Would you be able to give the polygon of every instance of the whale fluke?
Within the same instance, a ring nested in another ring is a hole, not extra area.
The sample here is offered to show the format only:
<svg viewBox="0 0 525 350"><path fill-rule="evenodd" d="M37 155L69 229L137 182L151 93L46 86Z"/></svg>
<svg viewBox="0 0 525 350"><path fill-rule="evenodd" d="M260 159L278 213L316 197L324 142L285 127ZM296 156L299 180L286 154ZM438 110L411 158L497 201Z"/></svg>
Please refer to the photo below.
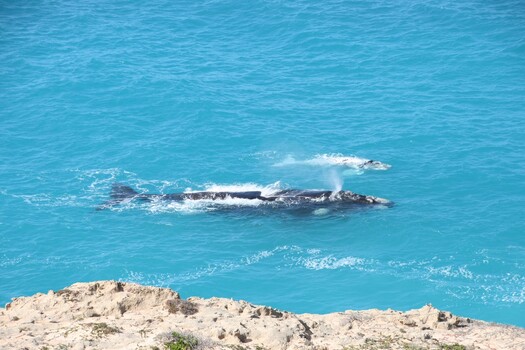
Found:
<svg viewBox="0 0 525 350"><path fill-rule="evenodd" d="M110 197L113 199L118 200L122 200L127 198L131 198L135 196L139 195L139 193L130 187L119 183L116 183L112 185L112 187Z"/></svg>
<svg viewBox="0 0 525 350"><path fill-rule="evenodd" d="M119 183L114 183L111 190L110 195L111 200L106 201L95 208L97 211L107 209L119 204L126 200L130 200L140 196L140 193L139 193L130 187Z"/></svg>

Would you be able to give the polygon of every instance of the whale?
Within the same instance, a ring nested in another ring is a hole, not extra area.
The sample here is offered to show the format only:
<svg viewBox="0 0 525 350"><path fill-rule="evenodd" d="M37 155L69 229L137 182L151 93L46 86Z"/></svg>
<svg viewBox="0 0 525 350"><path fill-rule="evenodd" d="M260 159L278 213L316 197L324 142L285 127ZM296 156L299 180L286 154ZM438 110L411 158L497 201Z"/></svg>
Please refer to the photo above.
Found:
<svg viewBox="0 0 525 350"><path fill-rule="evenodd" d="M298 206L302 205L337 204L363 205L368 206L378 205L391 206L392 202L383 198L355 193L351 191L339 190L341 191L317 190L285 189L276 191L270 194L264 194L260 191L207 191L185 192L162 194L141 193L126 185L120 183L116 183L111 186L110 200L103 203L97 209L99 210L109 208L113 206L134 201L150 202L163 201L175 201L179 202L188 201L209 201L218 202L230 199L239 199L251 201L260 201L277 205Z"/></svg>
<svg viewBox="0 0 525 350"><path fill-rule="evenodd" d="M321 156L315 159L318 161L325 161L328 165L341 166L357 169L374 170L387 170L391 168L391 165L382 162L377 160L361 158L352 156L333 156L331 157Z"/></svg>
<svg viewBox="0 0 525 350"><path fill-rule="evenodd" d="M391 168L391 165L382 162L377 160L362 158L354 156L346 156L338 154L322 154L320 155L316 155L314 158L306 160L296 160L292 157L287 158L283 161L274 165L280 167L284 166L297 165L315 166L324 167L336 167L349 168L357 170L379 170L383 171Z"/></svg>

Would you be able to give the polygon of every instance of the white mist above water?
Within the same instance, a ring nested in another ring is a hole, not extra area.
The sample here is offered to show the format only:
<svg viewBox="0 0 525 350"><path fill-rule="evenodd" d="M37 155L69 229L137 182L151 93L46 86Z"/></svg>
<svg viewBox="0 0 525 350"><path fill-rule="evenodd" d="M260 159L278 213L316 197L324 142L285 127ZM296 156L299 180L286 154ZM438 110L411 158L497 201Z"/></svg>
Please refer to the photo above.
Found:
<svg viewBox="0 0 525 350"><path fill-rule="evenodd" d="M327 181L330 185L333 191L341 191L343 187L344 181L341 175L336 169L332 168L327 171L326 175Z"/></svg>

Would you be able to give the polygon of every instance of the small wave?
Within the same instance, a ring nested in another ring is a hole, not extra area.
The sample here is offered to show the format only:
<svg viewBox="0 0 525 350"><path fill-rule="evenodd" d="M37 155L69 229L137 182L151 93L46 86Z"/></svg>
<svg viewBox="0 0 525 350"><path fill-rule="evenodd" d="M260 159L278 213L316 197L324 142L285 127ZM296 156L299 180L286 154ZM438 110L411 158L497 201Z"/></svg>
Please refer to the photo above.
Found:
<svg viewBox="0 0 525 350"><path fill-rule="evenodd" d="M477 266L494 263L500 259L491 260L484 257L479 261L474 261L467 265L456 265L454 256L444 259L435 257L430 260L390 261L379 270L386 275L397 276L405 279L424 280L434 284L445 293L457 299L464 300L476 300L486 304L504 302L521 304L525 302L525 277L518 274L508 274L504 275L485 273L476 273L471 270Z"/></svg>
<svg viewBox="0 0 525 350"><path fill-rule="evenodd" d="M180 286L182 284L214 275L218 273L223 273L232 271L258 263L263 260L271 257L277 252L288 249L288 247L277 247L272 250L265 250L246 256L242 257L238 260L232 261L224 261L198 268L192 271L177 273L147 274L135 271L125 271L126 275L122 278L120 280L150 285L162 286L163 287L176 285Z"/></svg>
<svg viewBox="0 0 525 350"><path fill-rule="evenodd" d="M273 165L275 167L281 167L293 165L300 165L304 163L305 161L296 160L293 156L289 155L285 157L285 159Z"/></svg>
<svg viewBox="0 0 525 350"><path fill-rule="evenodd" d="M8 257L4 254L0 260L0 267L10 267L18 264L24 260L26 258L30 256L27 254L12 258Z"/></svg>
<svg viewBox="0 0 525 350"><path fill-rule="evenodd" d="M78 174L77 179L81 181L90 181L90 183L87 188L92 191L97 189L102 185L106 184L110 184L116 181L117 177L118 176L125 172L120 169L116 168L110 168L106 169L97 169L79 170L75 170ZM126 173L129 175L130 173Z"/></svg>
<svg viewBox="0 0 525 350"><path fill-rule="evenodd" d="M353 257L347 257L338 259L332 256L325 256L327 257L316 258L312 258L300 259L301 264L308 269L317 270L331 269L331 270L345 267L356 268L362 268L365 263L365 259Z"/></svg>
<svg viewBox="0 0 525 350"><path fill-rule="evenodd" d="M373 260L368 260L360 257L348 256L339 258L331 254L329 255L323 255L323 250L316 248L310 248L306 249L296 246L284 246L282 247L277 247L281 250L285 250L289 252L284 258L293 262L292 266L299 266L311 270L332 270L344 268L348 268L363 271L375 271L376 262Z"/></svg>
<svg viewBox="0 0 525 350"><path fill-rule="evenodd" d="M127 281L160 286L180 285L221 273L225 273L245 268L252 265L255 265L267 259L275 259L277 263L275 268L280 268L282 262L287 267L299 266L311 270L332 270L344 268L370 272L375 270L369 267L374 265L376 261L350 256L341 258L337 258L332 255L323 256L321 250L316 248L309 248L305 249L295 245L285 245L283 246L277 246L270 250L262 250L252 254L240 257L239 259L222 261L197 268L191 271L185 271L178 273L148 274L135 271L125 271L126 275L121 279Z"/></svg>
<svg viewBox="0 0 525 350"><path fill-rule="evenodd" d="M71 171L77 173L76 178L78 180L82 183L84 183L85 192L92 194L100 194L107 195L108 191L112 184L117 182L126 183L132 185L141 191L146 191L151 188L160 193L168 191L171 189L179 189L191 187L198 187L199 186L186 178L182 178L169 181L165 180L145 179L141 178L135 173L119 168L103 168L101 169L92 169L82 170L76 169Z"/></svg>
<svg viewBox="0 0 525 350"><path fill-rule="evenodd" d="M466 279L473 280L474 276L472 272L468 270L466 266L454 267L456 266L446 266L435 268L430 266L426 268L430 276L437 275L447 277L457 278L462 277Z"/></svg>
<svg viewBox="0 0 525 350"><path fill-rule="evenodd" d="M433 285L442 292L459 300L474 300L485 304L500 303L525 304L525 277L518 274L495 275L471 272L472 265L458 265L454 264L455 259L451 257L444 260L436 257L428 260L400 260L380 261L375 259L356 256L337 256L316 248L305 248L294 245L284 245L269 249L263 250L234 259L221 261L180 273L154 274L146 274L126 271L127 275L124 280L154 285L169 286L185 284L190 284L197 280L215 275L244 269L270 259L270 263L276 270L284 267L292 269L296 268L317 271L328 271L332 270L353 271L391 278L407 280L423 281Z"/></svg>
<svg viewBox="0 0 525 350"><path fill-rule="evenodd" d="M520 290L521 291L511 292L503 296L499 299L503 302L512 303L523 304L525 301L525 287Z"/></svg>
<svg viewBox="0 0 525 350"><path fill-rule="evenodd" d="M26 204L36 207L82 207L91 206L94 196L74 195L54 195L46 193L39 193L37 194L5 194L13 198L22 200Z"/></svg>
<svg viewBox="0 0 525 350"><path fill-rule="evenodd" d="M261 152L256 152L248 154L247 157L249 157L257 159L273 159L277 157L278 156L278 152L276 151L259 151Z"/></svg>

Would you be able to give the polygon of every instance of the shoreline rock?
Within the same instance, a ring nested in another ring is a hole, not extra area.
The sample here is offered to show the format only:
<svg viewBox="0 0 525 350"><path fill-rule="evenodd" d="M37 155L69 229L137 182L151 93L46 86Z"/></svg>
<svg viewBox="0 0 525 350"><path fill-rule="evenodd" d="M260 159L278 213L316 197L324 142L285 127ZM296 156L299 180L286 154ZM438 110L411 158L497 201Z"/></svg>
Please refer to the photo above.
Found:
<svg viewBox="0 0 525 350"><path fill-rule="evenodd" d="M113 281L101 281L88 283L76 283L58 292L38 293L33 296L16 298L4 308L0 308L0 349L7 349L72 350L81 349L135 349L139 350L172 349L233 349L237 350L290 349L310 349L314 350L335 349L355 350L360 349L401 349L405 350L434 349L497 349L516 350L525 348L525 329L516 327L463 318L427 305L421 308L404 312L389 310L346 311L323 315L313 314L296 314L264 306L253 305L247 302L221 298L204 299L196 297L181 299L178 293L170 289Z"/></svg>

